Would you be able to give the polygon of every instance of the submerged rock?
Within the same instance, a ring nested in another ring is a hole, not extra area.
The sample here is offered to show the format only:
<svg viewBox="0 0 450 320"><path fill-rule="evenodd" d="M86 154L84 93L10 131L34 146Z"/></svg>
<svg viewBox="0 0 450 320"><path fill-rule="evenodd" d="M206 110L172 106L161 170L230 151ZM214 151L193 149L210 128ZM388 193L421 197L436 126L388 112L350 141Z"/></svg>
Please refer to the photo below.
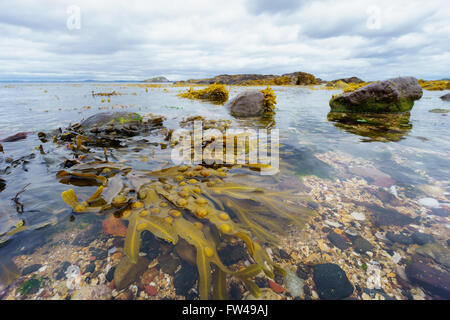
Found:
<svg viewBox="0 0 450 320"><path fill-rule="evenodd" d="M416 249L416 253L420 254L424 256L429 257L448 268L450 268L450 250L447 248L439 244L435 243L428 243Z"/></svg>
<svg viewBox="0 0 450 320"><path fill-rule="evenodd" d="M353 293L354 289L353 285L351 284L346 275L346 274L338 265L330 263L320 264L315 266L314 269L313 279L317 289L318 294L321 299L330 300L336 300L343 299L349 296Z"/></svg>
<svg viewBox="0 0 450 320"><path fill-rule="evenodd" d="M353 243L353 247L355 251L362 254L368 252L368 251L372 251L374 247L373 246L369 241L360 236L358 236L351 242Z"/></svg>
<svg viewBox="0 0 450 320"><path fill-rule="evenodd" d="M81 288L75 291L74 292L71 297L71 300L110 300L112 297L112 293L110 288L106 285L98 285L94 286L90 285L86 285Z"/></svg>
<svg viewBox="0 0 450 320"><path fill-rule="evenodd" d="M0 140L0 142L14 142L19 140L26 139L28 134L30 134L27 132L20 132L13 135L12 135Z"/></svg>
<svg viewBox="0 0 450 320"><path fill-rule="evenodd" d="M342 250L345 250L350 246L347 240L344 236L333 231L327 235L328 240L334 245L338 248Z"/></svg>
<svg viewBox="0 0 450 320"><path fill-rule="evenodd" d="M129 261L129 259L125 256L120 262L117 266L114 272L114 283L115 287L119 290L125 289L127 287L139 278L145 271L150 262L144 257L139 257L137 263L135 264Z"/></svg>
<svg viewBox="0 0 450 320"><path fill-rule="evenodd" d="M406 266L405 272L408 277L410 281L421 286L432 294L435 294L442 297L446 299L450 299L450 274L442 272L427 265L417 262L415 262Z"/></svg>
<svg viewBox="0 0 450 320"><path fill-rule="evenodd" d="M411 110L415 101L421 98L423 93L420 85L416 78L412 77L401 77L370 84L354 91L335 96L330 101L330 106L332 111L337 112L361 112L384 113L390 113L407 112Z"/></svg>
<svg viewBox="0 0 450 320"><path fill-rule="evenodd" d="M448 93L444 95L439 98L445 101L450 101L450 93Z"/></svg>
<svg viewBox="0 0 450 320"><path fill-rule="evenodd" d="M392 232L387 232L386 237L389 240L395 243L399 243L401 244L408 245L413 244L414 241L413 240L410 235L399 233L399 234Z"/></svg>
<svg viewBox="0 0 450 320"><path fill-rule="evenodd" d="M416 232L412 234L412 239L416 244L423 245L430 243L434 243L436 242L434 238L431 234L427 234L418 232Z"/></svg>
<svg viewBox="0 0 450 320"><path fill-rule="evenodd" d="M136 113L122 112L103 112L91 116L81 122L80 125L84 128L100 127L110 123L119 123L121 124L125 122L138 122L142 121L142 117Z"/></svg>
<svg viewBox="0 0 450 320"><path fill-rule="evenodd" d="M226 106L230 111L233 116L242 117L254 117L261 116L264 111L264 93L257 91L249 91L241 93L230 101Z"/></svg>
<svg viewBox="0 0 450 320"><path fill-rule="evenodd" d="M299 297L303 296L304 292L303 287L304 287L304 283L296 274L291 271L287 270L287 274L284 278L283 286L290 295L294 297Z"/></svg>

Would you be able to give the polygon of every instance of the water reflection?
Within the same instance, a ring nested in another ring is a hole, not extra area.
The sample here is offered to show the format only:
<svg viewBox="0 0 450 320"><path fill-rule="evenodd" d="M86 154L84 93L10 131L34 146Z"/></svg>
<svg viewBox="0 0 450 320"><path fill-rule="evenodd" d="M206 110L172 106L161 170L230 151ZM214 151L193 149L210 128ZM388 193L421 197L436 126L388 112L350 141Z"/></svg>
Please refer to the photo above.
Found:
<svg viewBox="0 0 450 320"><path fill-rule="evenodd" d="M350 133L364 137L361 141L364 142L371 142L375 141L382 142L388 142L399 141L403 139L408 135L412 128L412 124L410 121L410 113L394 114L370 114L348 113L330 112L327 116L328 121L333 122L336 127Z"/></svg>

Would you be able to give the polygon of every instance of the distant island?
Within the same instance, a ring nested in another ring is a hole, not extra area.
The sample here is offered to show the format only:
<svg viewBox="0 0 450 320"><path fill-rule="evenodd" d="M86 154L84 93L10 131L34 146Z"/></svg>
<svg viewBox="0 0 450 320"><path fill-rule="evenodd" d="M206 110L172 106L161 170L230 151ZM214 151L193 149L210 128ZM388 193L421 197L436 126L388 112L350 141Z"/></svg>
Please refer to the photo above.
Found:
<svg viewBox="0 0 450 320"><path fill-rule="evenodd" d="M159 77L154 77L144 80L143 82L157 83L166 82L172 82L165 77L163 76L157 76Z"/></svg>

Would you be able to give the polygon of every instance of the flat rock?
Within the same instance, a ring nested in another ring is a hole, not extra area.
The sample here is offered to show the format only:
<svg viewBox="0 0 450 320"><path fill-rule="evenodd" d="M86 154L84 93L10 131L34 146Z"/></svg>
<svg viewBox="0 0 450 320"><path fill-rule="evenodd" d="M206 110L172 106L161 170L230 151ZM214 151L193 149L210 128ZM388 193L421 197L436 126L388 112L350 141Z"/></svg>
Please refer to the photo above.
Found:
<svg viewBox="0 0 450 320"><path fill-rule="evenodd" d="M388 226L393 225L402 226L410 224L415 220L406 215L402 214L397 211L393 209L388 208L384 208L377 205L370 204L366 206L369 210L373 212L372 218L376 226Z"/></svg>
<svg viewBox="0 0 450 320"><path fill-rule="evenodd" d="M149 260L144 257L139 257L137 263L133 263L129 261L128 257L124 256L117 266L114 272L114 285L118 290L122 290L126 288L131 284L137 280L145 271L150 263Z"/></svg>
<svg viewBox="0 0 450 320"><path fill-rule="evenodd" d="M423 93L420 85L416 78L412 77L398 77L370 84L354 91L346 93L333 97L330 101L331 110L335 112L360 112L383 113L390 113L407 112L411 110L415 101L421 98Z"/></svg>
<svg viewBox="0 0 450 320"><path fill-rule="evenodd" d="M369 241L360 236L359 236L352 240L354 250L357 252L362 254L368 252L368 251L372 251L374 247L373 246Z"/></svg>
<svg viewBox="0 0 450 320"><path fill-rule="evenodd" d="M411 236L406 234L390 232L387 232L386 234L386 238L391 241L395 243L398 243L406 245L410 245L414 243L414 242Z"/></svg>
<svg viewBox="0 0 450 320"><path fill-rule="evenodd" d="M406 266L405 272L411 282L421 286L432 294L435 294L445 299L450 299L450 275L446 273L440 271L427 265L417 262L415 262Z"/></svg>
<svg viewBox="0 0 450 320"><path fill-rule="evenodd" d="M338 265L330 263L324 264L319 264L314 267L313 279L317 289L318 294L321 299L330 300L336 300L343 299L349 296L353 293L354 289L353 285L351 284L346 275L346 274Z"/></svg>
<svg viewBox="0 0 450 320"><path fill-rule="evenodd" d="M110 288L106 285L95 285L97 286L90 285L86 285L75 291L74 292L71 297L71 300L110 300L112 297L112 292Z"/></svg>
<svg viewBox="0 0 450 320"><path fill-rule="evenodd" d="M436 242L434 238L431 234L427 234L418 232L416 232L412 234L412 239L416 244L423 245L430 243L434 243Z"/></svg>
<svg viewBox="0 0 450 320"><path fill-rule="evenodd" d="M435 243L428 243L416 249L416 253L417 253L424 256L429 257L448 268L450 268L450 250L447 248L439 244Z"/></svg>
<svg viewBox="0 0 450 320"><path fill-rule="evenodd" d="M333 231L327 235L328 240L333 244L333 245L342 250L344 250L348 249L350 245L349 244L347 240L344 236Z"/></svg>

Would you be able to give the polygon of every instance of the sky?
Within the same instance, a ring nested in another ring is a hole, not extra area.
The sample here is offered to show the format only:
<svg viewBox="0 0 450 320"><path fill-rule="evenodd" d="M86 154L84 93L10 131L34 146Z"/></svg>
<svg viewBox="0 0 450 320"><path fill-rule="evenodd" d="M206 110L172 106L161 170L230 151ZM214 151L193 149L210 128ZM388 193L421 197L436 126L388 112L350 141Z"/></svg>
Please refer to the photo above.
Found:
<svg viewBox="0 0 450 320"><path fill-rule="evenodd" d="M267 74L281 74L298 71L308 72L326 80L357 76L367 81L385 79L398 76L412 76L425 79L450 78L450 7L447 0L317 0L313 1L297 0L183 0L147 1L83 0L27 0L0 0L0 80L141 80L156 76L165 76L171 80L209 77L220 74L254 73Z"/></svg>

